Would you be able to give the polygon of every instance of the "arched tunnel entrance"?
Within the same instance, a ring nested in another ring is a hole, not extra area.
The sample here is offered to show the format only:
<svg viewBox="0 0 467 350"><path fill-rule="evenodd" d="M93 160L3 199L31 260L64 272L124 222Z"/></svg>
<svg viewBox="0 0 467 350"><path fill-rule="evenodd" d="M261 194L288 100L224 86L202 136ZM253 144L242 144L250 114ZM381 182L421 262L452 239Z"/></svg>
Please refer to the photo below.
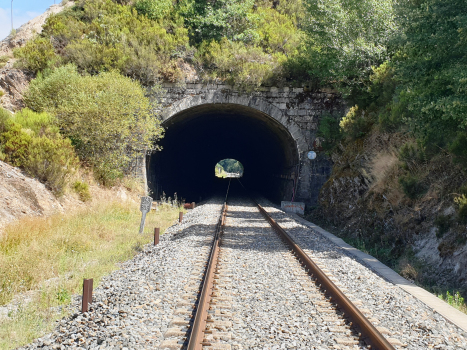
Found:
<svg viewBox="0 0 467 350"><path fill-rule="evenodd" d="M245 167L242 182L247 188L255 191L274 201L290 200L294 189L294 179L299 163L299 155L295 141L287 129L281 124L266 114L254 108L236 104L204 104L181 111L162 123L166 130L165 137L159 142L163 149L151 155L147 162L148 184L154 198L159 198L163 190L168 196L176 192L179 198L185 198L189 202L206 198L226 186L226 180L214 177L213 166L223 159L230 158L238 160Z"/></svg>

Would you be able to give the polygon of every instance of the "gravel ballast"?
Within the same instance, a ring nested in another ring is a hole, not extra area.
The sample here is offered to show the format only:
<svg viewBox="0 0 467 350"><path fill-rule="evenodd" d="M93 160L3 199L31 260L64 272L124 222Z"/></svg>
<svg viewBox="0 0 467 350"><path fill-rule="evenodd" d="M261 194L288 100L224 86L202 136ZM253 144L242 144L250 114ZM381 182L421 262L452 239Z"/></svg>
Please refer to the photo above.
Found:
<svg viewBox="0 0 467 350"><path fill-rule="evenodd" d="M341 314L326 298L250 201L234 199L230 203L221 248L212 307L205 340L205 349L366 349ZM90 312L79 314L80 298L75 298L72 306L76 311L73 315L60 321L51 333L21 349L67 349L182 349L185 341L198 288L222 206L222 199L214 199L185 214L182 224L172 225L162 237L158 246L148 245L133 259L122 264L120 269L104 278L94 292L94 299ZM294 220L267 201L260 201L263 206L306 252L344 292L397 349L467 349L466 334L412 296L380 277L360 262L320 234Z"/></svg>
<svg viewBox="0 0 467 350"><path fill-rule="evenodd" d="M405 349L467 349L467 334L417 299L400 288L380 277L353 256L349 256L345 251L320 234L301 224L267 201L259 201L267 211L291 236L312 259L326 268L335 281L348 290L346 294L351 301L361 305L360 309L379 327L383 327L386 331L385 337L396 339Z"/></svg>

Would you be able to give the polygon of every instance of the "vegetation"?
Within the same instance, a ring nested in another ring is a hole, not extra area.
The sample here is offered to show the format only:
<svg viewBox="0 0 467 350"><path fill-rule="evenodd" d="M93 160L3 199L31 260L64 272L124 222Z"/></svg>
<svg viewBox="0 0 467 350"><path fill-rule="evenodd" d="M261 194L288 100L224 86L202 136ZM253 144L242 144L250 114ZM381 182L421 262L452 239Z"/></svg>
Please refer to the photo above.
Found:
<svg viewBox="0 0 467 350"><path fill-rule="evenodd" d="M233 174L231 173L239 174L239 177L243 176L244 169L242 164L238 161L234 159L224 159L217 163L215 167L215 176L223 178L227 177L231 177L227 174Z"/></svg>
<svg viewBox="0 0 467 350"><path fill-rule="evenodd" d="M0 159L22 168L45 183L58 195L72 178L72 188L84 202L90 200L88 185L73 178L79 164L91 167L98 180L105 185L113 185L128 171L132 159L154 148L163 131L147 96L162 80L184 84L186 76L226 82L247 90L270 84L295 84L315 88L332 87L340 90L351 108L342 120L332 115L321 116L318 132L324 151L336 161L335 173L356 176L359 165L354 164L370 138L395 138L389 159L395 159L380 177L390 184L393 198L388 198L387 186L379 190L375 184L356 205L373 204L378 210L364 212L366 230L356 231L346 238L397 269L402 260L409 262L399 271L415 281L418 276L407 228L415 232L426 219L418 208L423 204L439 200L456 208L453 215L435 214L440 208L430 210L431 224L437 227L440 254L447 257L466 241L467 199L462 187L467 169L467 8L462 0L425 0L398 2L390 0L343 1L339 0L216 0L79 0L69 9L48 18L42 33L15 52L18 66L37 74L24 98L27 108L14 115L0 109ZM104 244L110 233L98 226L97 220L107 220L107 214L89 213L89 226L99 228L84 238L71 236L67 241L44 229L67 256L89 257L88 237ZM34 274L12 269L22 280L5 284L4 301L23 288L40 288ZM67 301L83 273L78 278L48 294L47 305ZM103 209L115 214L110 220L119 226L122 218L135 220L134 212L114 205ZM225 160L216 165L216 174L221 176L226 172L244 172L241 164L234 160ZM22 250L23 243L8 243L8 254ZM123 258L131 255L131 239L128 250L116 254ZM26 247L33 244L29 237L19 237ZM453 178L452 183L445 186L440 184L441 178ZM446 293L445 298L457 304L460 299ZM1 56L0 66L7 60Z"/></svg>
<svg viewBox="0 0 467 350"><path fill-rule="evenodd" d="M118 202L104 197L96 199L88 208L66 214L60 214L47 218L28 218L9 225L0 238L0 305L7 303L16 295L28 291L35 291L30 295L31 301L25 304L20 297L18 309L10 313L9 318L0 323L0 349L15 348L40 336L54 326L54 320L63 317L68 313L66 306L70 303L72 294L80 294L83 278L93 277L97 286L101 277L116 269L118 263L129 259L141 250L142 246L152 241L153 227L161 227L161 233L178 218L179 208L166 207L148 215L146 227L143 235L139 235L137 230L141 216L136 201ZM58 312L56 307L61 307Z"/></svg>
<svg viewBox="0 0 467 350"><path fill-rule="evenodd" d="M45 77L39 77L32 82L24 102L32 109L38 112L45 111L55 116L55 123L60 129L62 134L71 139L81 159L92 165L96 176L102 183L113 185L117 179L121 178L129 168L130 162L146 150L154 149L154 143L160 135L162 131L158 120L151 111L151 105L139 84L115 72L107 72L94 76L81 76L73 65L67 65L56 69Z"/></svg>
<svg viewBox="0 0 467 350"><path fill-rule="evenodd" d="M352 1L332 0L305 0L310 19L306 26L308 38L306 58L309 62L309 74L317 79L320 84L337 84L343 87L362 83L367 79L372 67L383 63L389 56L388 43L396 28L394 17L393 0L365 0L356 2Z"/></svg>
<svg viewBox="0 0 467 350"><path fill-rule="evenodd" d="M467 307L464 299L459 291L456 291L451 294L448 290L444 293L438 294L438 297L457 309L465 313L467 313Z"/></svg>
<svg viewBox="0 0 467 350"><path fill-rule="evenodd" d="M9 56L0 56L0 69L4 67L10 58Z"/></svg>
<svg viewBox="0 0 467 350"><path fill-rule="evenodd" d="M52 123L53 118L49 115L45 113L35 113L29 110L25 109L13 116L3 108L0 112L0 159L8 162L16 166L22 167L28 174L37 178L43 182L57 195L62 195L68 181L76 171L79 165L79 160L69 139L63 137Z"/></svg>

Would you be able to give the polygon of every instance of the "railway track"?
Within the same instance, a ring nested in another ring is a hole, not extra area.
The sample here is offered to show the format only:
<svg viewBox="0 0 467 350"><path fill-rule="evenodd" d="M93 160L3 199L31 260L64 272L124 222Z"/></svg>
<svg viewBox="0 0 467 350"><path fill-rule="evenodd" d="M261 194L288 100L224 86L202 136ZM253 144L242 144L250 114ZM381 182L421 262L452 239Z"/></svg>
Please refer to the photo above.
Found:
<svg viewBox="0 0 467 350"><path fill-rule="evenodd" d="M273 219L262 206L255 202L256 209L254 220L258 220L259 214L269 223L270 227L257 227L261 232L261 240L267 239L278 249L283 249L281 254L289 271L283 271L292 275L300 294L297 306L304 305L305 307L290 311L299 314L308 312L308 319L319 322L312 323L311 332L324 328L333 335L326 344L322 344L325 348L348 349L352 348L389 350L394 348L386 339L332 281L326 274ZM229 221L234 221L235 213L227 220L228 210L227 194L218 222L205 268L194 310L189 316L191 320L189 325L181 330L180 334L186 332L184 337L173 346L162 342L160 349L179 347L194 350L255 348L255 345L241 344L241 337L235 336L235 329L243 326L235 305L244 301L238 293L232 293L235 276L232 272L235 267L234 258L241 259L235 253L239 241L247 237L230 232ZM272 334L268 337L272 344L276 335ZM287 296L283 296L283 303L289 302ZM258 312L252 307L251 312Z"/></svg>
<svg viewBox="0 0 467 350"><path fill-rule="evenodd" d="M148 244L132 259L122 264L120 268L103 278L93 294L93 302L88 313L77 312L59 321L52 332L21 348L25 350L39 349L185 349L189 346L205 350L284 349L324 350L331 349L368 349L369 336L331 295L323 282L319 282L303 258L299 261L293 251L271 227L255 204L231 195L228 204L223 198L215 197L186 214L181 222L170 227L161 238L159 245ZM448 350L467 349L467 334L394 284L384 280L322 235L300 224L297 219L285 214L266 200L259 202L329 278L377 328L397 350L443 349ZM81 305L81 299L75 296L70 307L77 311ZM204 287L205 299L201 301L200 292ZM213 247L217 247L217 259L213 257ZM204 283L209 274L213 277L210 283ZM216 242L213 246L214 232L218 232ZM379 346L371 343L372 349Z"/></svg>

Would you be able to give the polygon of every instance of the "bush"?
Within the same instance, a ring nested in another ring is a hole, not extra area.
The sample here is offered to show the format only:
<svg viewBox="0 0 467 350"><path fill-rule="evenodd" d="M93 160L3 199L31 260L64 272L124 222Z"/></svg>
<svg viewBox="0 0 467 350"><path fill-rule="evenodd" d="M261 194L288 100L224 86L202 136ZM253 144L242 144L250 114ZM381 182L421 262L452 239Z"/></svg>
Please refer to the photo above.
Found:
<svg viewBox="0 0 467 350"><path fill-rule="evenodd" d="M281 75L281 68L274 56L267 54L259 47L247 47L242 43L230 41L224 37L220 42L212 41L201 45L195 58L207 73L206 78L218 78L248 90L253 89L268 81L274 79L276 75Z"/></svg>
<svg viewBox="0 0 467 350"><path fill-rule="evenodd" d="M42 182L57 195L62 194L70 177L78 166L79 162L74 149L69 139L65 139L58 133L57 129L51 126L51 117L45 113L37 114L30 110L24 110L18 113L14 117L3 110L0 113L0 151L2 160L19 167L23 168L28 174L37 178ZM23 123L29 128L23 128Z"/></svg>
<svg viewBox="0 0 467 350"><path fill-rule="evenodd" d="M58 133L58 128L54 127L54 123L55 119L49 114L44 112L40 113L33 112L33 111L27 108L25 108L15 114L13 120L20 125L24 129L28 129L33 131L36 135L40 135L49 132Z"/></svg>
<svg viewBox="0 0 467 350"><path fill-rule="evenodd" d="M35 39L27 42L25 46L14 51L15 58L18 58L18 65L22 68L27 69L36 73L50 67L54 64L57 59L53 46L49 39L40 37Z"/></svg>
<svg viewBox="0 0 467 350"><path fill-rule="evenodd" d="M45 136L32 138L29 150L23 166L27 173L37 178L42 182L57 195L62 195L66 185L70 177L75 171L79 163L78 157L77 157L69 139L65 139L57 134L55 138L50 138Z"/></svg>
<svg viewBox="0 0 467 350"><path fill-rule="evenodd" d="M403 167L407 169L413 170L420 164L426 161L426 155L424 151L423 147L413 142L406 142L399 150L398 158L403 163Z"/></svg>
<svg viewBox="0 0 467 350"><path fill-rule="evenodd" d="M74 182L73 187L74 191L78 194L81 201L85 202L90 200L91 199L91 195L90 193L88 184L84 182L79 181L75 181L77 182Z"/></svg>
<svg viewBox="0 0 467 350"><path fill-rule="evenodd" d="M10 58L9 56L3 55L4 56L0 56L0 68L3 68L6 64Z"/></svg>
<svg viewBox="0 0 467 350"><path fill-rule="evenodd" d="M407 197L413 200L419 198L424 194L425 194L427 190L426 186L423 185L418 178L412 175L407 175L399 178L399 183L401 186L403 191Z"/></svg>
<svg viewBox="0 0 467 350"><path fill-rule="evenodd" d="M135 5L135 7L139 14L144 15L153 20L161 19L167 15L173 7L172 0L138 0Z"/></svg>
<svg viewBox="0 0 467 350"><path fill-rule="evenodd" d="M371 118L367 115L365 115L365 111L359 110L358 106L353 106L349 111L344 118L340 121L339 125L344 133L344 135L349 137L354 140L363 137L371 128L372 122Z"/></svg>
<svg viewBox="0 0 467 350"><path fill-rule="evenodd" d="M339 126L339 121L334 117L327 115L320 118L320 123L318 129L318 136L323 138L322 146L325 151L330 152L334 149L342 138L342 134L341 130Z"/></svg>
<svg viewBox="0 0 467 350"><path fill-rule="evenodd" d="M103 73L97 76L80 76L73 64L58 68L46 77L34 80L25 96L25 103L32 109L38 112L46 111L56 116L56 121L62 133L71 139L80 157L92 165L98 178L102 183L111 185L127 171L131 160L154 147L154 141L161 136L162 131L159 120L151 111L153 107L145 95L144 91L138 83L115 72Z"/></svg>
<svg viewBox="0 0 467 350"><path fill-rule="evenodd" d="M32 138L28 133L23 130L19 124L17 124L10 120L6 124L4 128L4 132L0 134L0 145L4 160L14 166L20 167L24 165L28 155Z"/></svg>
<svg viewBox="0 0 467 350"><path fill-rule="evenodd" d="M388 55L387 44L390 37L395 28L394 18L393 1L387 0L373 0L353 1L331 0L323 1L305 0L309 18L306 28L308 35L308 56L313 66L312 73L321 79L322 83L342 83L353 84L367 78L371 72L371 66L382 62Z"/></svg>
<svg viewBox="0 0 467 350"><path fill-rule="evenodd" d="M188 44L188 31L184 26L184 20L172 10L172 0L144 0L137 2L136 9L152 18L163 16L156 21L139 14L132 6L120 5L110 0L90 0L82 3L72 9L48 18L41 35L45 38L52 38L56 52L61 56L63 63L74 63L80 71L95 74L105 71L117 70L121 73L136 79L146 85L152 85L161 79L173 81L183 80L183 71L180 64L180 58L192 55L193 51Z"/></svg>
<svg viewBox="0 0 467 350"><path fill-rule="evenodd" d="M466 195L462 194L461 196L455 198L454 200L455 202L458 206L458 217L459 221L463 223L467 222L467 199Z"/></svg>
<svg viewBox="0 0 467 350"><path fill-rule="evenodd" d="M462 166L467 169L467 133L459 133L455 139L450 146L449 150L453 153L454 157L454 161Z"/></svg>
<svg viewBox="0 0 467 350"><path fill-rule="evenodd" d="M449 216L444 215L441 215L437 216L434 222L434 224L437 228L438 229L436 235L437 238L441 238L449 229L451 225L451 221Z"/></svg>

